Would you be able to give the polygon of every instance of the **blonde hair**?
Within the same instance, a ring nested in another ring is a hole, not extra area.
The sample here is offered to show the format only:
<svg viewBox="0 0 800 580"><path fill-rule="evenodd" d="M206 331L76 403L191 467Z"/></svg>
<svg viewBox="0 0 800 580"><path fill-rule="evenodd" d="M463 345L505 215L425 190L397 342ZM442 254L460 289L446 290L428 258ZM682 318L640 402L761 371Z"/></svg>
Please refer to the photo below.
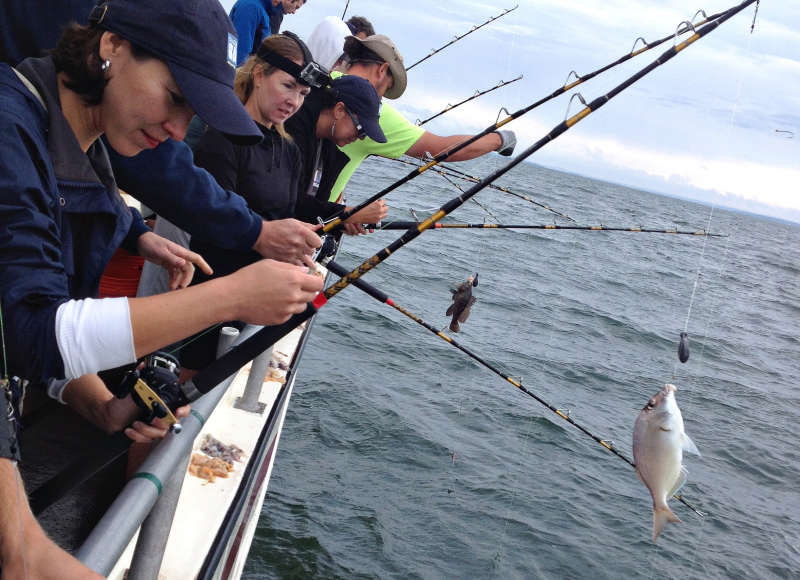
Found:
<svg viewBox="0 0 800 580"><path fill-rule="evenodd" d="M257 65L262 67L264 76L268 76L279 70L253 53L242 66L237 69L234 82L234 91L244 105L248 101L254 89L254 72ZM261 47L293 61L303 62L303 53L297 42L285 35L277 34L265 38L262 42ZM291 140L282 123L273 125L275 129L283 138Z"/></svg>

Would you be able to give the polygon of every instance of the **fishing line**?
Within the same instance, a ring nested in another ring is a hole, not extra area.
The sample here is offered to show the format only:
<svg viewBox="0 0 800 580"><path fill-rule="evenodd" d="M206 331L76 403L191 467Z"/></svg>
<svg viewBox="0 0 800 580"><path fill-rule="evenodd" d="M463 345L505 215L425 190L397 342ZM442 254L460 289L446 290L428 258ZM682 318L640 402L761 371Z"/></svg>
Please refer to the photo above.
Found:
<svg viewBox="0 0 800 580"><path fill-rule="evenodd" d="M182 394L190 401L213 388L228 376L313 315L332 298L348 286L357 282L363 276L405 245L409 243L482 190L490 183L511 170L545 145L603 106L621 92L658 67L672 59L676 55L757 0L744 0L741 4L729 9L719 19L704 26L688 39L671 47L654 61L602 96L595 99L589 105L572 117L558 124L547 135L531 145L516 157L459 196L449 201L415 228L408 230L399 238L373 255L322 292L311 302L307 304L303 313L293 315L283 324L264 328L218 359L209 364L190 380L181 385ZM602 442L609 450L614 447Z"/></svg>
<svg viewBox="0 0 800 580"><path fill-rule="evenodd" d="M633 467L634 463L614 445L613 441L601 438L573 419L570 413L557 408L538 395L524 386L521 381L514 378L444 333L398 304L384 292L359 278L351 280L352 284L376 300L393 308L459 350L484 367L504 379L522 392L547 408L615 455ZM326 265L329 270L345 279L349 276L347 269L330 259ZM702 514L678 494L673 497L688 507L696 513Z"/></svg>
<svg viewBox="0 0 800 580"><path fill-rule="evenodd" d="M524 200L530 203L554 214L570 221L575 222L571 217L529 197L493 183L488 185L489 189L497 190ZM476 176L470 175L451 166L445 166L440 164L438 169L431 170L441 175L446 175L452 178L459 179L473 183L479 183L482 179ZM388 160L420 168L423 166L418 163L401 158L387 158Z"/></svg>
<svg viewBox="0 0 800 580"><path fill-rule="evenodd" d="M704 263L706 247L708 236L704 236L702 247L698 261L698 265L690 297L683 331L680 337L688 336L688 327L699 281L702 274ZM714 211L714 205L710 210L707 222L707 227L706 232L710 229L712 218ZM676 377L677 368L680 363L685 361L680 361L674 362L672 375L673 379Z"/></svg>
<svg viewBox="0 0 800 580"><path fill-rule="evenodd" d="M716 310L722 303L722 296L720 295L716 305L711 308L704 327L704 339L701 345L700 357L699 365L701 368L704 361L704 353L707 341L708 331L711 321L715 318ZM726 243L722 261L719 268L718 273L719 280L722 281L727 271L728 261L728 252L731 238L729 237Z"/></svg>
<svg viewBox="0 0 800 580"><path fill-rule="evenodd" d="M710 17L695 26L705 25L697 33L692 26L679 27L676 32L654 42L650 43L643 41L645 45L638 50L634 50L609 64L583 76L576 75L576 80L557 89L550 94L508 116L462 142L438 154L430 161L362 202L348 211L344 211L324 224L321 233L327 233L341 229L345 220L372 203L381 199L390 192L418 176L479 139L493 132L548 101L570 90L576 86L642 53L691 30L695 33L686 40L668 50L656 61L629 79L612 91L597 99L580 113L572 118L566 128L577 122L631 84L657 67L740 11L753 0L746 0L742 4ZM566 129L551 133L549 139L553 139Z"/></svg>

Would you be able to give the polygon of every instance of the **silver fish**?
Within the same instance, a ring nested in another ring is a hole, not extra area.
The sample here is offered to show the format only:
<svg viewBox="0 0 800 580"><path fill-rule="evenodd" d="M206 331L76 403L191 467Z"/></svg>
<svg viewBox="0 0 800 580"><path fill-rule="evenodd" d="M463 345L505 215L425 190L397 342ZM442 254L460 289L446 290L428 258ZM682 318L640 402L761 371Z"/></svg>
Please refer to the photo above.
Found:
<svg viewBox="0 0 800 580"><path fill-rule="evenodd" d="M684 423L674 395L676 388L673 384L665 384L663 389L650 399L636 419L633 436L633 454L636 472L639 478L649 490L653 501L653 540L654 543L668 521L678 523L679 519L668 507L667 502L685 483L688 473L682 462L684 451L700 455L695 445L684 431Z"/></svg>

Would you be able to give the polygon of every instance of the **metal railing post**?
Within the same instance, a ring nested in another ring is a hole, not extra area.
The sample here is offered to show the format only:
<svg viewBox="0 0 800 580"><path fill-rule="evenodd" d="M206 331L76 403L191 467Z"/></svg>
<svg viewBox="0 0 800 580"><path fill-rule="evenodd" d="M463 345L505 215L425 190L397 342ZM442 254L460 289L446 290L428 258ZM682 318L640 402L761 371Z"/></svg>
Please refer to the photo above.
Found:
<svg viewBox="0 0 800 580"><path fill-rule="evenodd" d="M272 347L254 359L251 364L250 373L242 396L237 398L234 404L235 408L259 414L263 413L266 406L264 403L259 402L259 399L272 355Z"/></svg>

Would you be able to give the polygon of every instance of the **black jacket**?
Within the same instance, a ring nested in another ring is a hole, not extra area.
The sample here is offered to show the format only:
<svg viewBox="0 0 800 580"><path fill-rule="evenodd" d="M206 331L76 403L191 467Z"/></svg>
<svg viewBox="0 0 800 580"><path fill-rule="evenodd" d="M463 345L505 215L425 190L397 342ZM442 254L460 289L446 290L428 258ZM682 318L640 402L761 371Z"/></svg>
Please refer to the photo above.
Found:
<svg viewBox="0 0 800 580"><path fill-rule="evenodd" d="M300 193L298 185L302 167L300 151L293 142L282 138L276 131L260 125L265 138L260 144L253 146L239 146L232 143L216 130L209 127L196 145L194 152L196 164L209 172L224 189L235 191L247 201L248 206L267 220L294 218L311 223L317 223L317 217L327 219L344 207L338 204L323 202ZM191 247L205 257L215 271L214 277L230 273L261 258L254 252L241 252L225 251L193 236ZM201 280L202 276L196 275L196 279Z"/></svg>
<svg viewBox="0 0 800 580"><path fill-rule="evenodd" d="M316 138L316 125L322 110L322 102L321 89L312 89L299 111L285 122L284 126L301 151L303 162L299 187L298 191L307 193L313 180L317 157L317 149L320 148L321 177L318 188L313 194L321 201L327 201L340 172L349 161L347 155L340 151L331 140Z"/></svg>

